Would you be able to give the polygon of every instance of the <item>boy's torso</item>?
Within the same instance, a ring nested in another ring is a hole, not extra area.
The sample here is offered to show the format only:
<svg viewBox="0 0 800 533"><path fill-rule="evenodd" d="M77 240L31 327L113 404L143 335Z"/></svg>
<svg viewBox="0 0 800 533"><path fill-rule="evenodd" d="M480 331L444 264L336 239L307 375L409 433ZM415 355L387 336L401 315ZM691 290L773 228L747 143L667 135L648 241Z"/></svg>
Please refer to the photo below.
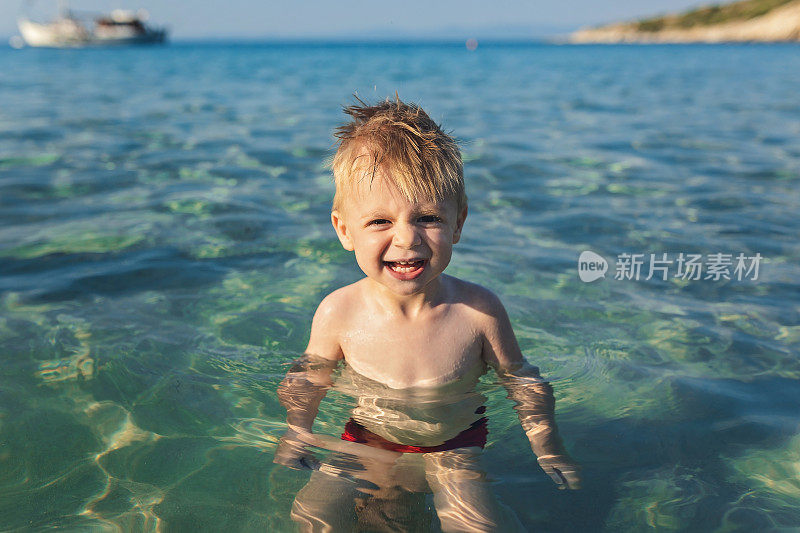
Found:
<svg viewBox="0 0 800 533"><path fill-rule="evenodd" d="M484 366L482 358L483 332L480 313L470 306L470 298L475 297L472 285L444 275L448 295L440 302L412 318L387 312L365 295L368 279L343 288L342 301L344 307L338 337L346 362L358 373L393 388L434 387L468 378L473 380L476 372L482 373Z"/></svg>

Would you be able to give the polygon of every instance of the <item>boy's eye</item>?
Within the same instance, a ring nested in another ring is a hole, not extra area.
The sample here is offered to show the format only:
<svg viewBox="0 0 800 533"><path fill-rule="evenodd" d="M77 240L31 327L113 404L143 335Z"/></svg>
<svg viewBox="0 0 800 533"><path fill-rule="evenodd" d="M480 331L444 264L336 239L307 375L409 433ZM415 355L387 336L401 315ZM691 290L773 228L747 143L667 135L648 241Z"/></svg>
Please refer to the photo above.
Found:
<svg viewBox="0 0 800 533"><path fill-rule="evenodd" d="M435 215L425 215L418 218L418 221L422 223L434 223L441 222L442 220L439 216Z"/></svg>
<svg viewBox="0 0 800 533"><path fill-rule="evenodd" d="M368 226L381 225L390 223L389 222L389 221L385 219L375 219L368 222Z"/></svg>

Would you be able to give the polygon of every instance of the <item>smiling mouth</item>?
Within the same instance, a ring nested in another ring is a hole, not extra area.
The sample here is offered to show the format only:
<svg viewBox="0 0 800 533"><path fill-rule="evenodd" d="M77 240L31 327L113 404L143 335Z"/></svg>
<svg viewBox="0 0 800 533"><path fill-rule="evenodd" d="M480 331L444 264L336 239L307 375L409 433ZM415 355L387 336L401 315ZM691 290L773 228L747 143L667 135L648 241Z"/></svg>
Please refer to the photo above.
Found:
<svg viewBox="0 0 800 533"><path fill-rule="evenodd" d="M385 261L384 263L392 270L397 272L406 273L412 272L423 266L425 262L424 260L417 260L413 261Z"/></svg>
<svg viewBox="0 0 800 533"><path fill-rule="evenodd" d="M400 279L413 279L422 272L427 260L419 259L421 260L403 261L384 261L384 264L390 272L396 277Z"/></svg>

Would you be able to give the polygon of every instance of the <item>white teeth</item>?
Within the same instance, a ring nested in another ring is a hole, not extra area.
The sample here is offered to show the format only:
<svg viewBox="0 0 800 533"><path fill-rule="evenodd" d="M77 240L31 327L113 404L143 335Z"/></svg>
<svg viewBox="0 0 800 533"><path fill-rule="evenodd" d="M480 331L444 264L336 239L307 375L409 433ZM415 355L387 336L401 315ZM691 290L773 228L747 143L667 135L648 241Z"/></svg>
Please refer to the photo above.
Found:
<svg viewBox="0 0 800 533"><path fill-rule="evenodd" d="M387 262L389 267L396 272L402 273L406 273L414 271L421 267L422 260L418 260L414 261L395 261Z"/></svg>

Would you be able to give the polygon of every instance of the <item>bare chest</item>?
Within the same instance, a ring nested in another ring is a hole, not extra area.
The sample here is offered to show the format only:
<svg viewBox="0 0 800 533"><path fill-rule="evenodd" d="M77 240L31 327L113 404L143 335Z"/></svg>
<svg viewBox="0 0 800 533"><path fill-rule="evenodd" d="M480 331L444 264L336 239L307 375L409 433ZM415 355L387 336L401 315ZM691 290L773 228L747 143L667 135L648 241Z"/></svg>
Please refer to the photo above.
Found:
<svg viewBox="0 0 800 533"><path fill-rule="evenodd" d="M394 388L403 388L419 386L435 386L465 379L483 371L483 363L481 358L482 338L479 331L463 316L452 314L446 317L410 322L377 316L362 316L356 327L349 328L341 340L341 345L346 361L356 372Z"/></svg>

